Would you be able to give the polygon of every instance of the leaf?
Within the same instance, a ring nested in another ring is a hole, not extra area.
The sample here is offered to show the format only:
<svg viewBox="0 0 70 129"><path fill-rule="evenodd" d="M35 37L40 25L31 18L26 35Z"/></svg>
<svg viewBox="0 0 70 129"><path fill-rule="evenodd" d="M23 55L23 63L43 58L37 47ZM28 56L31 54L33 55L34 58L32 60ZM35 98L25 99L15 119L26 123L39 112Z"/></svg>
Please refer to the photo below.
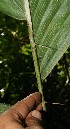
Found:
<svg viewBox="0 0 70 129"><path fill-rule="evenodd" d="M10 105L5 104L1 103L0 104L0 114L4 112L5 111L10 108Z"/></svg>
<svg viewBox="0 0 70 129"><path fill-rule="evenodd" d="M25 11L24 4L24 0L0 0L0 11L1 11L6 14L14 18L22 20L25 19Z"/></svg>
<svg viewBox="0 0 70 129"><path fill-rule="evenodd" d="M48 75L57 63L69 46L70 44L70 0L29 0L31 15L31 17L33 25L33 29L34 39L36 46L37 53L40 70L41 75L41 79L44 80ZM27 16L29 21L30 19L31 18L27 15L30 13L28 13L29 9L27 8L26 8L28 4L28 0L4 0L0 1L0 10L5 13L13 17L22 20L20 19L25 19L25 16ZM28 14L26 14L27 12Z"/></svg>
<svg viewBox="0 0 70 129"><path fill-rule="evenodd" d="M30 0L31 13L32 17L33 25L34 34L34 38L37 50L37 53L39 62L41 77L42 81L43 80L46 78L53 68L57 63L69 46L70 44L70 0Z"/></svg>

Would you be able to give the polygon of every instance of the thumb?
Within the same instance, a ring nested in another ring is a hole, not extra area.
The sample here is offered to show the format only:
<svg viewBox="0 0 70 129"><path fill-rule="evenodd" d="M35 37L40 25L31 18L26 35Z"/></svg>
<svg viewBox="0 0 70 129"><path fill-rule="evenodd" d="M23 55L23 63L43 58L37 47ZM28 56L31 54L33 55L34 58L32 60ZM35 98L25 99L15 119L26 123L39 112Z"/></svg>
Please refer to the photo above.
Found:
<svg viewBox="0 0 70 129"><path fill-rule="evenodd" d="M43 124L41 116L41 113L39 111L35 110L31 113L31 115L26 118L26 125L28 128L29 129L44 129L42 126Z"/></svg>

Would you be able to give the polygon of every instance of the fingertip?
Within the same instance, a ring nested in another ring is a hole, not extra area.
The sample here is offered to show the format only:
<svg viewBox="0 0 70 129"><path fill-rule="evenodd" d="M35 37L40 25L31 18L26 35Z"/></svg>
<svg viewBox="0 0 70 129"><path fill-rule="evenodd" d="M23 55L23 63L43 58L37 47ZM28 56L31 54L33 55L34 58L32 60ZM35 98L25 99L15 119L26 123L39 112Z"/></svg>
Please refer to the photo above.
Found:
<svg viewBox="0 0 70 129"><path fill-rule="evenodd" d="M41 103L37 106L36 110L41 111L42 109L42 103Z"/></svg>
<svg viewBox="0 0 70 129"><path fill-rule="evenodd" d="M40 112L36 110L35 109L32 113L32 116L37 118L41 120L42 120L42 117Z"/></svg>
<svg viewBox="0 0 70 129"><path fill-rule="evenodd" d="M35 98L36 102L40 103L39 102L41 103L42 99L42 96L40 92L36 92L30 95Z"/></svg>

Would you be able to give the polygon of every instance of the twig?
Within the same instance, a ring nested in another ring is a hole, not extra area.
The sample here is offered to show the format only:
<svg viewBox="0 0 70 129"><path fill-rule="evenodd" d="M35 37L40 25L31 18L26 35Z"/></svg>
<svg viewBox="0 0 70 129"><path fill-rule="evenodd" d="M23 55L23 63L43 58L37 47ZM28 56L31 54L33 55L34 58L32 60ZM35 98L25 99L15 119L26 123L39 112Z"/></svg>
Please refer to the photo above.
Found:
<svg viewBox="0 0 70 129"><path fill-rule="evenodd" d="M29 4L28 0L25 0L25 13L28 26L29 33L29 37L32 51L33 58L35 69L37 81L39 91L42 95L42 104L43 110L46 110L46 107L44 102L43 89L41 82L40 73L38 63L36 49L35 44L33 36L32 24L31 19L30 11Z"/></svg>

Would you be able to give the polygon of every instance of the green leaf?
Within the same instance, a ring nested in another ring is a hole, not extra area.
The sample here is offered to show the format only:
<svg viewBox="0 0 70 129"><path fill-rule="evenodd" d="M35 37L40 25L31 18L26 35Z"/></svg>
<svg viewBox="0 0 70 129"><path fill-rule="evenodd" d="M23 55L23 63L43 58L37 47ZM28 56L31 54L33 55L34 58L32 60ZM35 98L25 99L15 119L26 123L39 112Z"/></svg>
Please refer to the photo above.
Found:
<svg viewBox="0 0 70 129"><path fill-rule="evenodd" d="M14 18L22 20L25 19L25 11L24 4L24 0L0 0L0 11L1 11L6 14Z"/></svg>
<svg viewBox="0 0 70 129"><path fill-rule="evenodd" d="M48 75L57 63L69 46L70 44L70 0L29 0L31 15L31 16L33 27L34 40L36 45L38 59L40 70L41 75L41 79L44 80ZM26 8L28 4L28 0L1 0L0 3L0 10L5 13L13 17L22 20L20 19L25 19L25 15L30 22L30 17L27 15L30 13L28 13L29 9L27 8ZM27 12L28 14L26 14Z"/></svg>
<svg viewBox="0 0 70 129"><path fill-rule="evenodd" d="M0 114L4 112L5 111L10 108L10 105L5 104L1 103L0 104Z"/></svg>
<svg viewBox="0 0 70 129"><path fill-rule="evenodd" d="M41 77L42 81L43 80L46 78L53 68L57 63L69 46L70 44L70 0L30 0L31 13L32 17L33 25L34 34L34 38L37 50L37 53L39 62Z"/></svg>

